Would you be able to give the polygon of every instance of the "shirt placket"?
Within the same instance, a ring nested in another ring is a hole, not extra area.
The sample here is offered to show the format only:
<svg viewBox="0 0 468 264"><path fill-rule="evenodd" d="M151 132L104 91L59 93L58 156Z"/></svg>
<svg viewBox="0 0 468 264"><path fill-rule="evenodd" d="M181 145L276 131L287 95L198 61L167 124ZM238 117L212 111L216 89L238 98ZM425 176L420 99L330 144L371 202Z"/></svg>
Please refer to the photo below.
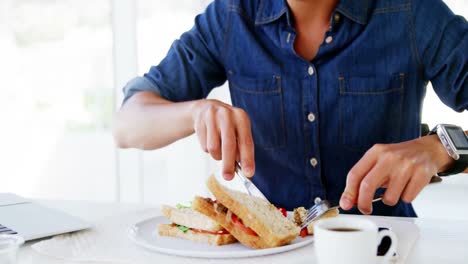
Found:
<svg viewBox="0 0 468 264"><path fill-rule="evenodd" d="M325 190L321 176L321 168L319 144L319 125L318 102L318 74L316 66L313 62L307 61L295 54L293 45L295 37L295 31L286 32L285 43L289 50L297 56L298 67L296 68L304 74L300 74L297 76L306 76L302 78L301 92L302 110L302 126L303 130L306 167L305 171L306 177L310 186L310 201L311 205L317 198L323 199L327 196Z"/></svg>
<svg viewBox="0 0 468 264"><path fill-rule="evenodd" d="M341 19L341 17L340 13L336 12L334 12L331 17L330 22L330 27L328 31L326 32L324 41L324 45L325 45L324 49L329 49L333 47L332 43L333 44L336 32L337 27Z"/></svg>
<svg viewBox="0 0 468 264"><path fill-rule="evenodd" d="M314 203L317 199L327 199L327 195L325 185L325 179L321 172L320 146L319 123L318 99L319 95L319 77L318 64L315 63L316 59L310 62L303 60L306 64L302 69L305 73L306 78L304 79L302 87L303 106L302 106L305 146L306 159L308 164L306 171L307 177L311 185L311 191L310 195L311 199L310 203ZM334 27L340 22L340 14L336 12L331 16L330 28L326 33L323 43L320 48L317 57L333 48L334 34ZM288 33L286 41L290 46L294 50L293 43L295 36Z"/></svg>
<svg viewBox="0 0 468 264"><path fill-rule="evenodd" d="M321 168L319 142L319 125L318 98L318 72L316 66L310 61L304 70L306 72L307 76L303 82L303 121L304 133L306 148L306 158L308 163L307 168L307 175L312 186L311 191L311 203L318 198L323 199L326 197L326 193L321 176Z"/></svg>

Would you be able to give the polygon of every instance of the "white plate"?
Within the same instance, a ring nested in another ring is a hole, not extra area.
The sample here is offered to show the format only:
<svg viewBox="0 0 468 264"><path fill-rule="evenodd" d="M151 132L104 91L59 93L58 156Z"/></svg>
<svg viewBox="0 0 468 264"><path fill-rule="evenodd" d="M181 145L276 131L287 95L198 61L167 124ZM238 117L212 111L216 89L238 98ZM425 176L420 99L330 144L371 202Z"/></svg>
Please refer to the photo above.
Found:
<svg viewBox="0 0 468 264"><path fill-rule="evenodd" d="M204 243L200 243L178 238L160 236L157 231L157 225L163 223L165 224L170 222L165 217L159 216L142 221L137 223L128 230L129 238L137 245L152 251L168 254L188 257L211 258L239 258L256 256L260 256L284 252L306 246L314 241L313 235L305 238L298 237L289 245L274 248L254 250L239 243L230 244L221 246L215 246Z"/></svg>

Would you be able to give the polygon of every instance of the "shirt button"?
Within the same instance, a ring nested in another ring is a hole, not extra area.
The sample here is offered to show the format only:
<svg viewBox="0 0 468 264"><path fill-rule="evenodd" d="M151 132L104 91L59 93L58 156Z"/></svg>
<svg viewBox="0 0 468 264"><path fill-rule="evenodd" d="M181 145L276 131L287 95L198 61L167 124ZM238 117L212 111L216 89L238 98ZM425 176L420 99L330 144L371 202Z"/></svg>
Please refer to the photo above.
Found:
<svg viewBox="0 0 468 264"><path fill-rule="evenodd" d="M311 158L310 160L310 164L313 165L311 166L315 168L318 163L317 159L315 158Z"/></svg>
<svg viewBox="0 0 468 264"><path fill-rule="evenodd" d="M314 200L314 204L317 204L321 202L323 200L319 197L316 197Z"/></svg>
<svg viewBox="0 0 468 264"><path fill-rule="evenodd" d="M313 122L315 119L315 115L313 113L309 113L307 117L310 122Z"/></svg>
<svg viewBox="0 0 468 264"><path fill-rule="evenodd" d="M337 23L339 22L340 18L340 14L336 13L334 16L334 22Z"/></svg>
<svg viewBox="0 0 468 264"><path fill-rule="evenodd" d="M332 36L328 36L327 38L326 36L325 42L328 44L332 42L333 41L333 37Z"/></svg>
<svg viewBox="0 0 468 264"><path fill-rule="evenodd" d="M314 70L312 66L309 66L308 70L308 74L311 75L315 74L314 73Z"/></svg>

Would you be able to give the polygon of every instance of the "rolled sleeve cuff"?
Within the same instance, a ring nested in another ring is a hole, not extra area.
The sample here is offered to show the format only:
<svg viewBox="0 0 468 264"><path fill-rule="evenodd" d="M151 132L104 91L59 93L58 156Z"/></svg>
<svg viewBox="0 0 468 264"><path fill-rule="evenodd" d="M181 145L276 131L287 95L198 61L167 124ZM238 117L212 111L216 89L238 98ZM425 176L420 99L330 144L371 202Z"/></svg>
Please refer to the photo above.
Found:
<svg viewBox="0 0 468 264"><path fill-rule="evenodd" d="M124 97L122 105L131 97L135 94L142 91L149 91L160 95L161 93L159 87L154 84L149 80L145 77L136 77L132 79L123 87L123 89Z"/></svg>

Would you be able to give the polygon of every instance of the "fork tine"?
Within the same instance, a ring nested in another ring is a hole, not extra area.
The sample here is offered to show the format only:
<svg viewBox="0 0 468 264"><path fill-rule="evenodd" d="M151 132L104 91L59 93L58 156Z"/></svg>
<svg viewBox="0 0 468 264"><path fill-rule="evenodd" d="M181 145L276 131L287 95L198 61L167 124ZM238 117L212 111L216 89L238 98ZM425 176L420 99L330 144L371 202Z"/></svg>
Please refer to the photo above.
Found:
<svg viewBox="0 0 468 264"><path fill-rule="evenodd" d="M311 213L311 214L307 216L304 222L304 223L308 223L318 215L322 214L321 213L321 210L315 210L315 211Z"/></svg>
<svg viewBox="0 0 468 264"><path fill-rule="evenodd" d="M315 213L308 215L306 219L303 221L302 226L303 227L309 224L312 219L314 219L315 216L316 218L317 212L313 212Z"/></svg>
<svg viewBox="0 0 468 264"><path fill-rule="evenodd" d="M312 221L323 214L324 213L329 209L329 203L325 202L321 203L316 204L309 209L308 211L301 227L301 229L305 227Z"/></svg>
<svg viewBox="0 0 468 264"><path fill-rule="evenodd" d="M311 215L311 214L319 209L319 206L317 205L315 205L309 209L307 215Z"/></svg>
<svg viewBox="0 0 468 264"><path fill-rule="evenodd" d="M319 208L314 208L308 212L305 219L307 220L308 219L312 217L318 212Z"/></svg>
<svg viewBox="0 0 468 264"><path fill-rule="evenodd" d="M318 213L316 213L311 216L310 218L303 222L303 223L301 227L301 229L306 227L314 220L318 217L322 215L324 213L322 212Z"/></svg>
<svg viewBox="0 0 468 264"><path fill-rule="evenodd" d="M310 215L317 211L321 209L321 205L320 204L316 204L318 205L315 205L309 209L307 215Z"/></svg>

